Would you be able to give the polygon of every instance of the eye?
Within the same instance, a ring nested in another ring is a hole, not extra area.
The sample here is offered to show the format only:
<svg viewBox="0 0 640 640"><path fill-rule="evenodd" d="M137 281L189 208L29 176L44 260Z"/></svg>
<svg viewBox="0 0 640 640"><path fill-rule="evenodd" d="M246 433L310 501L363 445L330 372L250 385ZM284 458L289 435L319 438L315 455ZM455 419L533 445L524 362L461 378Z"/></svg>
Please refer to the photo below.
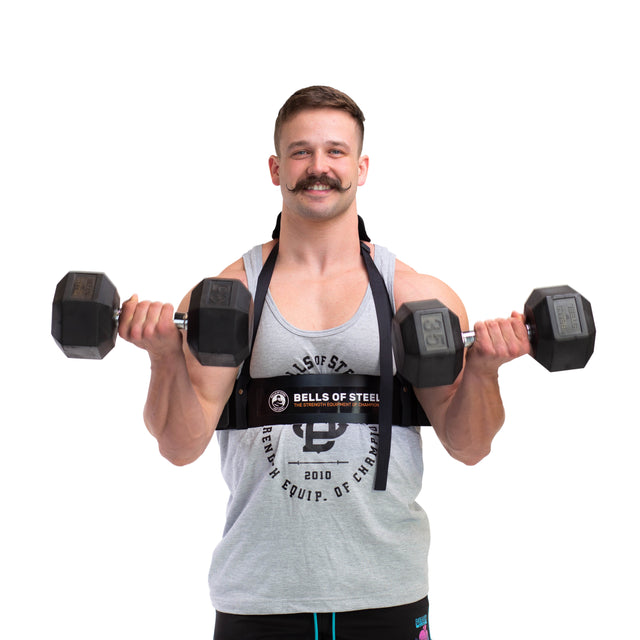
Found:
<svg viewBox="0 0 640 640"><path fill-rule="evenodd" d="M305 150L299 150L292 153L292 157L296 158L300 158L305 157L309 155L309 151Z"/></svg>
<svg viewBox="0 0 640 640"><path fill-rule="evenodd" d="M332 149L329 151L329 155L336 156L340 156L344 155L344 151L340 149Z"/></svg>

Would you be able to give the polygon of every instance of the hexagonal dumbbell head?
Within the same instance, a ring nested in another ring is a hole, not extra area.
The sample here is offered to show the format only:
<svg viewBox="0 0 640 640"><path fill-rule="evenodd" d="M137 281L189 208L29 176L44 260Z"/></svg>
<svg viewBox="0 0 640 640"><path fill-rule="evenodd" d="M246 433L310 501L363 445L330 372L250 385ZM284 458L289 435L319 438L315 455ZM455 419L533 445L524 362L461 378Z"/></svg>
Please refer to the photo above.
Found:
<svg viewBox="0 0 640 640"><path fill-rule="evenodd" d="M393 344L398 369L402 376L418 388L448 385L454 382L462 368L464 349L459 319L450 309L437 300L408 302L401 306L393 320Z"/></svg>
<svg viewBox="0 0 640 640"><path fill-rule="evenodd" d="M202 281L192 291L188 313L187 338L190 349L202 365L235 367L240 365L249 355L252 329L252 295L240 280L211 278Z"/></svg>
<svg viewBox="0 0 640 640"><path fill-rule="evenodd" d="M586 365L594 350L596 330L590 303L580 294L569 286L552 287L535 289L525 303L524 313L527 323L533 328L532 343L534 350L534 358L550 371L560 371L581 368Z"/></svg>
<svg viewBox="0 0 640 640"><path fill-rule="evenodd" d="M104 273L76 272L69 272L57 285L52 306L52 336L68 358L101 359L114 347L117 333L117 323L115 317L120 301L116 288Z"/></svg>

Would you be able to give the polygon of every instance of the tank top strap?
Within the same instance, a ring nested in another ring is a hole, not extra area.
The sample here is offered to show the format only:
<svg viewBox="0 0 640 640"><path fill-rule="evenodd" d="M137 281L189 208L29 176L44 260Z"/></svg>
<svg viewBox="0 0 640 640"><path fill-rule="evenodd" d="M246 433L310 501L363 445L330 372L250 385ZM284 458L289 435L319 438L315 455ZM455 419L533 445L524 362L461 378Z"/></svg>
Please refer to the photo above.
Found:
<svg viewBox="0 0 640 640"><path fill-rule="evenodd" d="M396 256L384 246L374 245L374 263L384 280L390 300L393 311L396 311L394 299L394 282L395 274Z"/></svg>
<svg viewBox="0 0 640 640"><path fill-rule="evenodd" d="M262 254L263 256L263 245L257 245L243 255L243 260L248 283L248 288L254 298L257 286L257 281L263 265Z"/></svg>

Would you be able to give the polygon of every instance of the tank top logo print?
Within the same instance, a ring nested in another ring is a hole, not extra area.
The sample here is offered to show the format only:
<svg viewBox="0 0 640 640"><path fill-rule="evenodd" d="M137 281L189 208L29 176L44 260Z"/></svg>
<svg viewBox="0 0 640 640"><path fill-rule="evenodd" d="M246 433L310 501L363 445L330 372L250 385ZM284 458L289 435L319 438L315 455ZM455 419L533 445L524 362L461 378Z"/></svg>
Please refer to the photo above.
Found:
<svg viewBox="0 0 640 640"><path fill-rule="evenodd" d="M262 427L262 442L266 459L270 469L268 474L277 489L284 498L296 501L319 504L346 498L359 488L372 485L378 451L378 425L365 425L341 423L308 423L274 427L268 426ZM335 454L340 448L344 454L344 448L334 447L340 438L344 438L349 429L366 430L369 442L366 450L358 447L359 453L354 456ZM287 455L278 457L275 443L284 441ZM274 439L274 429L286 432Z"/></svg>
<svg viewBox="0 0 640 640"><path fill-rule="evenodd" d="M275 439L272 439L273 427L263 426L262 442L267 461L270 467L269 475L283 498L309 503L323 503L348 497L356 488L372 484L378 450L378 425L349 424L345 422L316 423L306 422L283 427L288 431L277 440L281 443L285 437L285 455L277 458ZM300 375L316 373L330 373L351 374L355 372L344 359L337 354L315 353L296 358L284 375ZM320 412L328 403L341 401L340 397L334 399L333 394L312 393L296 398L278 389L269 396L269 408L275 412L281 412L292 403L307 406L318 405ZM368 435L364 447L359 436L357 450L349 446L337 446L350 429L365 429ZM359 406L363 399L358 398Z"/></svg>
<svg viewBox="0 0 640 640"><path fill-rule="evenodd" d="M284 375L293 375L323 373L331 373L352 374L356 372L339 356L334 354L329 355L321 354L313 356L307 355L295 361L286 371Z"/></svg>

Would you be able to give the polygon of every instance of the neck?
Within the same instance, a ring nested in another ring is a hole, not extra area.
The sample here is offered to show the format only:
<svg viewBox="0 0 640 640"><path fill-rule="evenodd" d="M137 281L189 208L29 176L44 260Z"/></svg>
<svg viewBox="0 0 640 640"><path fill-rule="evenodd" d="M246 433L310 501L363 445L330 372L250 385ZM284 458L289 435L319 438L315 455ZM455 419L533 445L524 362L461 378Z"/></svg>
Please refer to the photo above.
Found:
<svg viewBox="0 0 640 640"><path fill-rule="evenodd" d="M327 220L312 220L292 215L283 209L279 245L279 264L300 267L304 266L319 271L324 271L331 267L343 269L350 265L360 262L360 242L358 232L358 219L355 211Z"/></svg>

